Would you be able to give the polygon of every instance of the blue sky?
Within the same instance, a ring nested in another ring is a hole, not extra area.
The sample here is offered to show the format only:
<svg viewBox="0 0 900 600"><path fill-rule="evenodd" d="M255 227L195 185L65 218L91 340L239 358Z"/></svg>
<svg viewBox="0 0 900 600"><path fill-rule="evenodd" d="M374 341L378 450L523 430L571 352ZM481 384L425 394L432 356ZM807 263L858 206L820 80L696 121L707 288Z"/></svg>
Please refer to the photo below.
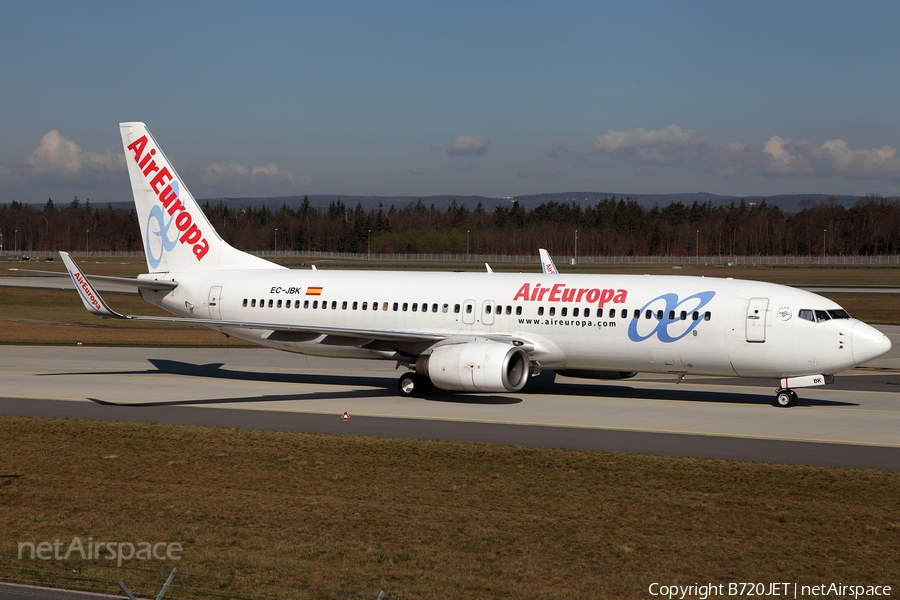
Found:
<svg viewBox="0 0 900 600"><path fill-rule="evenodd" d="M0 202L70 201L74 195L97 202L130 200L117 123L145 121L196 197L318 194L429 196L437 194L507 196L548 192L684 193L700 191L741 196L793 193L900 194L899 44L900 2L452 2L41 2L0 3Z"/></svg>

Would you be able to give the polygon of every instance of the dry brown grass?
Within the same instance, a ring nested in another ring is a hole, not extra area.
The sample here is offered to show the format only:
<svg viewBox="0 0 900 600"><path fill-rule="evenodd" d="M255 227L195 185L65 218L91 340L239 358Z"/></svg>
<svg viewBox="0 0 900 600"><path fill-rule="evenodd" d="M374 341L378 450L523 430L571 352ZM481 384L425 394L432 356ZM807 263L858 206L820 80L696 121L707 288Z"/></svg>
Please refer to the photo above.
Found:
<svg viewBox="0 0 900 600"><path fill-rule="evenodd" d="M181 541L185 546L180 571L229 578L276 581L315 588L373 592L409 598L642 598L650 583L764 581L900 583L900 473L471 444L139 424L0 418L0 471L23 476L0 488L0 553L15 554L17 541L70 540L74 536L126 541ZM43 565L7 559L18 577L42 577L22 570ZM221 584L235 592L239 584Z"/></svg>

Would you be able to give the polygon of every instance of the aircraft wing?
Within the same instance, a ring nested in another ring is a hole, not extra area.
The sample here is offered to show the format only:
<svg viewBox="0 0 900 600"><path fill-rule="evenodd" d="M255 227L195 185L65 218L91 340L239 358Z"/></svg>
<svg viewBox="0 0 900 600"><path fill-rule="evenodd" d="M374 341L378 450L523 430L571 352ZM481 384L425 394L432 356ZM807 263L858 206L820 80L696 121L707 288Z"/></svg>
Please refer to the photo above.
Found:
<svg viewBox="0 0 900 600"><path fill-rule="evenodd" d="M59 252L79 295L88 311L103 318L123 319L146 322L173 323L187 325L216 326L227 328L240 328L270 330L278 332L286 332L316 334L386 341L409 342L433 342L442 340L452 336L445 333L413 332L348 328L321 326L311 326L283 323L220 320L196 318L125 315L117 312L110 308L67 253Z"/></svg>

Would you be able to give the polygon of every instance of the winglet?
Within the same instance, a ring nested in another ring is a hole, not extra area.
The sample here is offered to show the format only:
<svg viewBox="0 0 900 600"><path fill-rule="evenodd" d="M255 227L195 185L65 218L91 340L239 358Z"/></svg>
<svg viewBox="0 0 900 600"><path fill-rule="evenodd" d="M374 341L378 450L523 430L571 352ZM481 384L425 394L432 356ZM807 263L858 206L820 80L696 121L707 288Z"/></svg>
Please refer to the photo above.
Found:
<svg viewBox="0 0 900 600"><path fill-rule="evenodd" d="M125 316L110 309L80 270L71 258L68 253L60 251L60 255L73 282L85 306L89 312L103 317L114 318L126 318Z"/></svg>
<svg viewBox="0 0 900 600"><path fill-rule="evenodd" d="M546 249L540 248L539 252L542 265L542 272L546 274L557 274L559 273L549 254Z"/></svg>
<svg viewBox="0 0 900 600"><path fill-rule="evenodd" d="M493 271L489 264L487 263L485 263L485 268L486 266L487 273L493 273Z"/></svg>

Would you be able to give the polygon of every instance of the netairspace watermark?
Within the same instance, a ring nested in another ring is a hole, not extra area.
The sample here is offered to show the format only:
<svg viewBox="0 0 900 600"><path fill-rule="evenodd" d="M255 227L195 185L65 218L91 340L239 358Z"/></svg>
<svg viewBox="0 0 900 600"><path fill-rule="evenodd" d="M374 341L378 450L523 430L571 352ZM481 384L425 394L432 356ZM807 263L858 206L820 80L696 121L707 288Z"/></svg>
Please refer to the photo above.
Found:
<svg viewBox="0 0 900 600"><path fill-rule="evenodd" d="M94 541L92 537L87 538L86 543L76 535L66 547L61 540L57 539L52 542L18 542L18 559L43 560L106 560L117 561L117 566L122 566L123 561L136 560L169 560L176 561L181 559L180 553L184 550L180 542L134 542Z"/></svg>
<svg viewBox="0 0 900 600"><path fill-rule="evenodd" d="M821 583L809 585L792 582L754 582L711 583L687 585L668 585L655 582L648 585L648 592L652 598L665 598L669 600L706 600L713 598L783 597L796 599L805 598L853 598L851 599L891 597L892 586L847 584L840 582Z"/></svg>

